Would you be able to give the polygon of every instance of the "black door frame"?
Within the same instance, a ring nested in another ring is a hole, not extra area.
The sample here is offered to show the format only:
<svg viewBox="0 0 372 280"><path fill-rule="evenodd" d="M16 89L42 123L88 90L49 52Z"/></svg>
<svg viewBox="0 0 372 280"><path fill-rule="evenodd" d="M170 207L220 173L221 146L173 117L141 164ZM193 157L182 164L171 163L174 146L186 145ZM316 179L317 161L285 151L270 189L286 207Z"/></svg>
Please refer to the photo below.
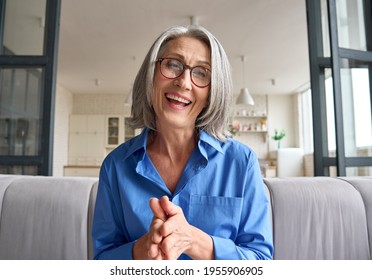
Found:
<svg viewBox="0 0 372 280"><path fill-rule="evenodd" d="M46 0L45 28L44 47L43 55L4 55L3 44L4 24L6 0L0 0L0 68L32 68L37 67L43 69L44 73L44 77L42 85L43 101L43 106L41 142L41 151L39 155L31 156L20 156L0 155L0 165L11 166L15 165L20 166L29 166L31 165L38 166L38 175L52 175L53 161L53 143L54 121L55 110L56 80L57 63L59 30L60 20L61 0Z"/></svg>
<svg viewBox="0 0 372 280"><path fill-rule="evenodd" d="M346 176L346 167L367 167L372 166L372 157L346 157L345 152L343 113L341 90L341 59L357 60L361 62L366 62L372 65L372 52L341 48L338 45L338 40L336 0L327 0L328 24L331 54L330 57L325 57L323 50L323 40L321 0L306 0L310 65L310 78L312 97L313 123L314 139L314 176L329 176L329 167L335 166L337 170L337 176ZM328 152L328 145L326 117L325 84L325 72L326 68L331 69L333 81L333 89L335 120L336 146L336 157L329 157ZM371 1L364 0L365 25L366 31L368 50L372 50L372 12ZM372 104L372 70L370 66L369 72L371 104Z"/></svg>

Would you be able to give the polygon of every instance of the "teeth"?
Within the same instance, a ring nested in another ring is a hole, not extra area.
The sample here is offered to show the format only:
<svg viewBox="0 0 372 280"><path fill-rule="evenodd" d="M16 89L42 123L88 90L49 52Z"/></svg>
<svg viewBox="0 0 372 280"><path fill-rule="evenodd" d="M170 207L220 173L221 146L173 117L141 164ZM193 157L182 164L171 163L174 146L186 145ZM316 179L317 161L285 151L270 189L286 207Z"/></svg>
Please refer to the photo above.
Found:
<svg viewBox="0 0 372 280"><path fill-rule="evenodd" d="M190 101L185 99L178 96L173 95L171 94L167 94L166 97L170 99L175 100L179 102L181 102L185 104L187 104L191 103Z"/></svg>

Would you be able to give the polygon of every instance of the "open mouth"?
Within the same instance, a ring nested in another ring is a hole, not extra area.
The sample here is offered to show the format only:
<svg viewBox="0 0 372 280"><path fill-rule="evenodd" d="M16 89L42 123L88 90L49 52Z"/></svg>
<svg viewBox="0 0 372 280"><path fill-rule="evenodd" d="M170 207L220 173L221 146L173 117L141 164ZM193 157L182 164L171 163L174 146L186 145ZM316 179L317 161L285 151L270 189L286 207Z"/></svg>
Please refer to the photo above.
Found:
<svg viewBox="0 0 372 280"><path fill-rule="evenodd" d="M191 104L191 101L181 97L171 94L166 94L166 97L169 102L178 106L182 106L185 107Z"/></svg>

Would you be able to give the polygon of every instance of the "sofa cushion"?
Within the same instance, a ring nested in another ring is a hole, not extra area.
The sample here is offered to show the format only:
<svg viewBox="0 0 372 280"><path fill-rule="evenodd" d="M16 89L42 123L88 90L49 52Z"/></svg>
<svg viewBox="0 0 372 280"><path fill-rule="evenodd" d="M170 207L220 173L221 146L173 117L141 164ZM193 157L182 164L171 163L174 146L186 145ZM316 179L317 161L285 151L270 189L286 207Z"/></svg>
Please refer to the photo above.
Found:
<svg viewBox="0 0 372 280"><path fill-rule="evenodd" d="M361 195L352 185L340 179L325 177L300 177L296 178L268 178L264 180L269 189L272 205L273 216L274 246L274 259L370 259L367 224L366 226L366 214Z"/></svg>
<svg viewBox="0 0 372 280"><path fill-rule="evenodd" d="M91 192L96 180L92 178L67 178L28 176L23 176L12 181L4 194L0 228L0 259L74 259L88 259L88 241L91 234L88 229L88 209L91 196Z"/></svg>

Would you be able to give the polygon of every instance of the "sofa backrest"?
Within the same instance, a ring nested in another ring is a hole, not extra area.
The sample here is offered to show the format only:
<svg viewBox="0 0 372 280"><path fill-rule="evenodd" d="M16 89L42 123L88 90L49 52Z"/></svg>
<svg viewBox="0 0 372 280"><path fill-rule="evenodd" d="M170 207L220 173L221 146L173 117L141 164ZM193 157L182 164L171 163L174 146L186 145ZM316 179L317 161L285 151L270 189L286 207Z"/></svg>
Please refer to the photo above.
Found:
<svg viewBox="0 0 372 280"><path fill-rule="evenodd" d="M341 178L319 177L289 177L285 178L268 178L264 179L271 204L274 241L274 259L371 259L372 245L372 177L349 177ZM98 178L56 177L0 175L0 259L47 259L51 260L62 259L92 259L93 251L91 232L98 182Z"/></svg>
<svg viewBox="0 0 372 280"><path fill-rule="evenodd" d="M89 213L92 213L92 193L96 187L97 179L93 178L67 178L28 176L23 176L7 180L4 176L0 181L0 193L3 189L0 223L0 259L47 259L51 260L64 259L88 259L92 253L89 244L91 244L90 221Z"/></svg>
<svg viewBox="0 0 372 280"><path fill-rule="evenodd" d="M2 206L3 202L3 198L6 190L10 184L15 178L16 180L16 176L8 175L0 175L0 220L1 218Z"/></svg>
<svg viewBox="0 0 372 280"><path fill-rule="evenodd" d="M274 248L274 259L371 259L371 248L369 243L371 231L371 225L367 225L367 218L371 222L372 192L372 180L356 180L368 197L364 202L360 191L347 181L340 178L322 177L292 177L290 178L270 178L264 179L266 185L270 192L273 220ZM365 201L368 205L368 210L365 206ZM367 215L366 208L369 212Z"/></svg>

